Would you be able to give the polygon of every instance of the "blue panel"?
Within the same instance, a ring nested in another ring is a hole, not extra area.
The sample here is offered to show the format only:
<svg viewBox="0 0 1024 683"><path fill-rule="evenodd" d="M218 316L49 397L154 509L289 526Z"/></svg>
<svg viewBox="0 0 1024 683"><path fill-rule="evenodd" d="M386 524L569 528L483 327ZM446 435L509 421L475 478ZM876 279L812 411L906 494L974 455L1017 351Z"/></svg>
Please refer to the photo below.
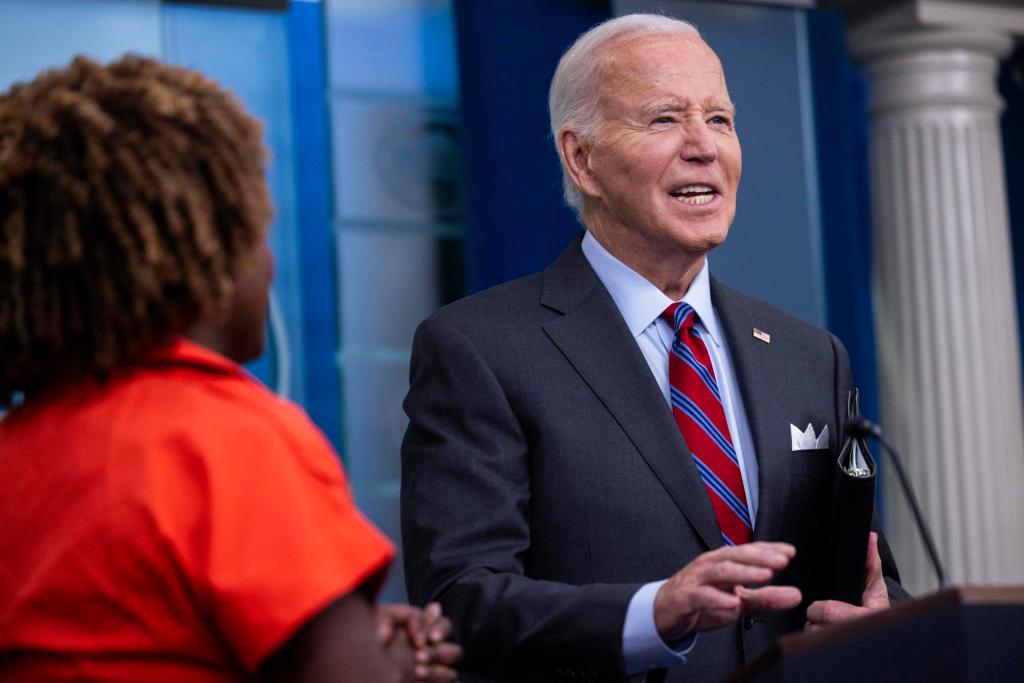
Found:
<svg viewBox="0 0 1024 683"><path fill-rule="evenodd" d="M337 449L341 449L342 437L340 395L340 375L337 363L338 337L337 299L334 286L336 269L331 221L331 186L329 125L327 114L323 8L319 3L291 2L288 14L288 41L291 84L291 101L295 132L296 212L299 227L297 237L302 259L301 279L303 310L302 322L305 345L305 381L306 409Z"/></svg>
<svg viewBox="0 0 1024 683"><path fill-rule="evenodd" d="M844 25L840 16L831 12L813 12L808 15L815 95L822 218L827 278L829 329L842 339L850 354L854 376L861 388L861 408L866 417L875 420L878 415L871 279L871 227L866 118L866 93L863 81L850 61L845 46Z"/></svg>
<svg viewBox="0 0 1024 683"><path fill-rule="evenodd" d="M66 65L75 54L84 54L105 62L130 51L154 56L160 54L160 0L40 0L3 0L0 4L0 92L14 82L31 79L41 70Z"/></svg>
<svg viewBox="0 0 1024 683"><path fill-rule="evenodd" d="M445 281L446 248L451 242L422 231L352 227L338 232L338 262L345 279L340 287L341 304L346 324L342 332L342 345L345 352L369 353L373 352L408 353L415 330L421 321L446 302L444 287L439 286Z"/></svg>
<svg viewBox="0 0 1024 683"><path fill-rule="evenodd" d="M458 96L454 33L450 0L326 0L328 41L329 77L332 90L350 93L375 94L390 97L424 97L446 104L453 104Z"/></svg>
<svg viewBox="0 0 1024 683"><path fill-rule="evenodd" d="M359 506L386 534L399 538L400 440L406 424L400 405L408 386L409 349L416 324L444 302L462 293L461 242L461 137L451 0L329 0L324 3L327 44L336 257L336 299L339 307L343 397L344 456ZM401 562L396 562L382 591L382 600L405 601Z"/></svg>
<svg viewBox="0 0 1024 683"><path fill-rule="evenodd" d="M164 56L168 61L199 69L236 94L250 112L264 122L266 141L270 151L268 179L277 214L271 234L271 245L278 263L273 292L282 324L270 354L253 364L252 369L273 387L295 400L305 403L304 351L302 336L302 311L297 212L294 187L294 158L286 15L279 12L198 6L168 5L163 8Z"/></svg>
<svg viewBox="0 0 1024 683"><path fill-rule="evenodd" d="M818 142L818 154L829 329L843 341L849 352L854 380L860 389L860 407L863 415L874 421L879 420L871 273L872 235L870 207L865 84L849 58L845 45L845 33L843 19L835 12L810 12L808 22ZM877 512L884 521L883 476L878 476ZM880 469L885 466L879 457Z"/></svg>
<svg viewBox="0 0 1024 683"><path fill-rule="evenodd" d="M546 267L581 229L571 211L563 205L558 158L551 142L546 103L550 80L561 54L580 33L611 15L606 3L563 0L524 0L520 2L480 2L476 0L455 0L460 61L465 159L465 178L468 286L472 292Z"/></svg>

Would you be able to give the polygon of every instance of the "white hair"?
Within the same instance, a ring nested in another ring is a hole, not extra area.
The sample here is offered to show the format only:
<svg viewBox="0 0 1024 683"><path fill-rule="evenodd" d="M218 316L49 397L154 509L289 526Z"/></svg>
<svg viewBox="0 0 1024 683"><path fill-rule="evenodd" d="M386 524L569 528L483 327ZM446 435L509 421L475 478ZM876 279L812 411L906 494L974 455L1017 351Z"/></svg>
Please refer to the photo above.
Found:
<svg viewBox="0 0 1024 683"><path fill-rule="evenodd" d="M572 130L582 142L590 140L598 133L603 116L599 107L600 51L613 42L644 36L664 34L677 34L700 35L695 26L685 21L655 14L630 14L611 19L595 26L580 36L563 54L554 73L549 92L549 111L551 132L562 168L564 197L566 202L579 216L582 208L582 194L570 176L559 146L559 133L564 129Z"/></svg>

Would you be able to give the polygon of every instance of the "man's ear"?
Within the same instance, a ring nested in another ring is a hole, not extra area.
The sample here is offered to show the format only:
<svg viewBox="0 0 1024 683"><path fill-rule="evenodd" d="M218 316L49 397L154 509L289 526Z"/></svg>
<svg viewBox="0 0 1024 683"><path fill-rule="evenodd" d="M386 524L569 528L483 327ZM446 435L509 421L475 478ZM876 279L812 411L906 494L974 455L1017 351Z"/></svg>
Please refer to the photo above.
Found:
<svg viewBox="0 0 1024 683"><path fill-rule="evenodd" d="M582 140L573 130L563 129L559 132L558 147L568 173L576 185L584 195L595 196L601 195L590 168L590 156L591 146Z"/></svg>

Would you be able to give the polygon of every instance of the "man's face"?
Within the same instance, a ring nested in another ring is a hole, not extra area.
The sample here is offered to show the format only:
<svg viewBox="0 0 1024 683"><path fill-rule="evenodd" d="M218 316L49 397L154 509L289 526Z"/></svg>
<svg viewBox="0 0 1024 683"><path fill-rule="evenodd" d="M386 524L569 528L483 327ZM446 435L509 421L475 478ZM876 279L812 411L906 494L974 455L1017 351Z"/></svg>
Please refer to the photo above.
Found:
<svg viewBox="0 0 1024 683"><path fill-rule="evenodd" d="M583 181L585 221L599 238L603 235L613 244L628 245L629 251L662 257L683 252L692 255L702 255L725 240L735 213L736 194L741 173L741 149L734 127L734 109L730 100L720 62L711 49L696 36L664 35L634 39L612 47L601 73L599 100L604 122L586 153L587 172Z"/></svg>

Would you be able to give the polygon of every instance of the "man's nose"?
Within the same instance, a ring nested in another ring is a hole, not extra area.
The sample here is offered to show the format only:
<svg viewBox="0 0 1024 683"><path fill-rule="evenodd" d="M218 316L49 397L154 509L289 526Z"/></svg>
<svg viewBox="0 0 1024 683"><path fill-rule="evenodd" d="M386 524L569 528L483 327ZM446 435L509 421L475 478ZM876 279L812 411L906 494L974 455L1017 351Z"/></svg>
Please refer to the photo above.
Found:
<svg viewBox="0 0 1024 683"><path fill-rule="evenodd" d="M717 147L713 138L712 132L704 121L689 122L684 126L680 150L680 157L686 161L705 163L709 163L717 159Z"/></svg>

